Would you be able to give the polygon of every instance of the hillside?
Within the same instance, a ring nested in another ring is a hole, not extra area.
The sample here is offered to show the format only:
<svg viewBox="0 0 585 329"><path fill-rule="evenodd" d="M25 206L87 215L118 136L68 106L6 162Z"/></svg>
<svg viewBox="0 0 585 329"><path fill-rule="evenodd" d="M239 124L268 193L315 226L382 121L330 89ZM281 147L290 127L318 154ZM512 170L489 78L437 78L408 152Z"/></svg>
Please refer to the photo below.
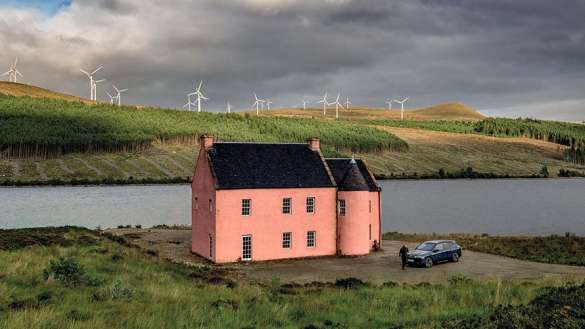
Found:
<svg viewBox="0 0 585 329"><path fill-rule="evenodd" d="M61 93L56 92L46 89L30 85L23 84L4 81L0 81L0 94L11 96L15 96L19 97L26 96L37 98L45 98L62 100L73 101L80 101L86 103L93 103L92 101L82 98Z"/></svg>
<svg viewBox="0 0 585 329"><path fill-rule="evenodd" d="M460 103L445 103L417 109L405 109L405 117L409 120L447 120L478 121L486 117L472 108ZM383 119L400 119L400 108L391 109L353 106L348 110L339 109L339 118L352 120L355 119L361 120L366 119L370 120ZM308 108L305 110L297 108L290 108L276 109L269 111L264 111L262 114L266 116L284 116L289 117L293 116L304 117L327 118L334 119L336 112L334 107L328 107L324 117L322 108ZM255 115L255 110L247 112Z"/></svg>
<svg viewBox="0 0 585 329"><path fill-rule="evenodd" d="M153 108L119 107L106 104L87 104L59 99L0 96L0 185L18 184L105 183L187 182L192 174L197 150L197 135L208 132L226 141L233 140L275 142L303 142L307 137L320 136L325 156L347 156L354 154L367 160L377 177L419 177L423 175L436 175L440 168L452 174L470 166L477 172L503 176L522 177L537 175L545 164L554 178L561 168L585 174L582 148L585 142L585 126L551 121L498 119L481 119L480 114L460 104L447 104L411 111L410 116L418 115L419 120L396 120L394 111L359 108L344 112L346 120L332 120L333 111L329 110L327 118L318 117L321 110L275 110L261 115L197 113ZM35 91L42 96L43 89L23 86L21 92ZM566 162L568 150L577 155L577 161ZM448 116L462 121L445 120Z"/></svg>

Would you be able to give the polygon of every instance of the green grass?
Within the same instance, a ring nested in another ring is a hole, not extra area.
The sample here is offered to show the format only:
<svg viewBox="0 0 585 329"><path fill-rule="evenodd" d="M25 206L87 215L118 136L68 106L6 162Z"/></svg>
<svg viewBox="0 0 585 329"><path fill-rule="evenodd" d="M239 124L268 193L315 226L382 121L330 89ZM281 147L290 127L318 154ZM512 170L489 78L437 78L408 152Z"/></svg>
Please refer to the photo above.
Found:
<svg viewBox="0 0 585 329"><path fill-rule="evenodd" d="M455 240L465 249L537 262L570 265L585 266L585 238L568 233L564 236L555 235L543 237L523 237L519 236L515 237L481 235L457 234L408 234L393 232L388 232L383 235L383 239L414 242L421 242L429 240L444 239L450 239Z"/></svg>
<svg viewBox="0 0 585 329"><path fill-rule="evenodd" d="M551 285L565 285L563 281L539 281L528 283L499 281L477 282L458 277L443 285L358 284L351 288L344 288L334 284L316 283L305 285L281 285L278 280L256 283L239 278L227 268L203 265L191 267L174 264L143 253L140 249L128 247L123 239L117 238L118 243L91 231L74 229L57 232L53 229L46 229L53 243L25 247L18 245L8 251L0 251L0 327L5 328L194 328L302 328L312 326L319 328L352 328L429 327L444 321L482 317L491 314L499 304L522 305L533 299L543 287ZM65 284L52 275L42 276L50 263L62 257L80 265L84 271L77 271L78 284ZM34 231L0 231L0 237L8 235L13 236L42 235L42 229Z"/></svg>
<svg viewBox="0 0 585 329"><path fill-rule="evenodd" d="M170 141L193 142L199 134L210 133L222 140L233 141L296 142L305 142L308 137L320 137L324 150L332 154L345 151L358 152L370 152L386 150L402 150L407 148L407 144L390 133L362 125L344 121L330 122L319 120L296 118L272 118L235 114L198 113L152 108L120 107L102 104L88 105L80 102L24 97L0 96L0 152L9 157L39 157L43 158L71 152L120 151L138 151L149 147L153 141Z"/></svg>

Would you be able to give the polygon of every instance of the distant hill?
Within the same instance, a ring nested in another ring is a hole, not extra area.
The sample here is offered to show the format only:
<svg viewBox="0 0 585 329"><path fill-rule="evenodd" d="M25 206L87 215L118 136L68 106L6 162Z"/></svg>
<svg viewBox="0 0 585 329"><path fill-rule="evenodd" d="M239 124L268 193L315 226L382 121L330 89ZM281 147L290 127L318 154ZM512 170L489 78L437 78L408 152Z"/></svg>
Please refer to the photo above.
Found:
<svg viewBox="0 0 585 329"><path fill-rule="evenodd" d="M406 119L421 120L454 120L475 121L480 120L486 117L472 108L461 103L446 103L418 109L410 110L405 109L405 115ZM348 110L340 110L339 113L340 118L351 119L400 119L400 109L395 108L391 110L381 108L377 108L353 106ZM284 108L263 112L263 115L284 116L319 117L323 117L323 108L309 108L305 110L297 108ZM326 117L331 118L335 118L335 107L328 107ZM255 114L255 111L250 111L251 114Z"/></svg>
<svg viewBox="0 0 585 329"><path fill-rule="evenodd" d="M445 103L411 111L412 114L419 116L423 116L428 118L444 120L480 120L486 117L474 109L461 103Z"/></svg>
<svg viewBox="0 0 585 329"><path fill-rule="evenodd" d="M23 84L4 81L0 81L0 94L20 97L24 96L28 96L36 98L47 98L64 100L73 101L79 101L87 103L93 103L92 101L83 98L56 92L46 89L30 85Z"/></svg>

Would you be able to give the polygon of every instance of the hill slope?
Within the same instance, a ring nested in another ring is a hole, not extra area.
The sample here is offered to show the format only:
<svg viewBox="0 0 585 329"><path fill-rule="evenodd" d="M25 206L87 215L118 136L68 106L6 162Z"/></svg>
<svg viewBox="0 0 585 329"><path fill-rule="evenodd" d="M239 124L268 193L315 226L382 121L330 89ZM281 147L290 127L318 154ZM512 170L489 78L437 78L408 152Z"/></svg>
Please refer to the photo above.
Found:
<svg viewBox="0 0 585 329"><path fill-rule="evenodd" d="M411 110L405 109L405 117L409 120L449 120L478 121L486 117L472 108L461 103L445 103L423 108ZM349 110L339 109L339 119L354 119L358 120L365 119L371 120L382 119L400 119L400 109L395 108L391 110L379 108L352 106ZM262 115L269 116L279 116L294 117L292 116L323 118L335 119L336 112L334 107L328 107L324 117L322 108L308 108L305 110L297 108L285 108L262 112ZM255 115L255 111L251 111L247 113Z"/></svg>
<svg viewBox="0 0 585 329"><path fill-rule="evenodd" d="M30 85L25 84L2 81L0 81L0 94L19 97L26 96L37 98L44 98L64 100L71 101L79 101L87 103L95 103L91 101L83 98L56 92L46 89Z"/></svg>

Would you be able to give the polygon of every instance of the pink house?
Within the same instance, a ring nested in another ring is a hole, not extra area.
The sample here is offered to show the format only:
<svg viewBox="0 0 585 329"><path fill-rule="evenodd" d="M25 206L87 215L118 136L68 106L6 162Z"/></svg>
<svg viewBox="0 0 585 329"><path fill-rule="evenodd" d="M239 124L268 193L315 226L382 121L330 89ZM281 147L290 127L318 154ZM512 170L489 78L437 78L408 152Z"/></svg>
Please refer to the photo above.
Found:
<svg viewBox="0 0 585 329"><path fill-rule="evenodd" d="M322 155L318 138L309 139L308 143L260 143L214 142L213 137L203 135L201 139L201 149L198 156L192 186L192 252L217 263L244 261L255 261L333 255L363 255L380 245L381 233L380 188L362 160L356 159L325 159Z"/></svg>

